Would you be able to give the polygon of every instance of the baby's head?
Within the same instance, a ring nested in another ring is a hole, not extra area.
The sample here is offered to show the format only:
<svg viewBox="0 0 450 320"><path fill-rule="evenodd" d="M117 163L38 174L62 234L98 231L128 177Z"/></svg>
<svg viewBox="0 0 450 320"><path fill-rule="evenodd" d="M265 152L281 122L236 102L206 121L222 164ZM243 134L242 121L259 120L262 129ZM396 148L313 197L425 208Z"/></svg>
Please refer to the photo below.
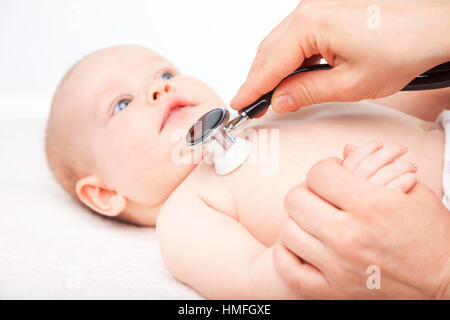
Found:
<svg viewBox="0 0 450 320"><path fill-rule="evenodd" d="M214 107L220 106L224 103L213 90L201 81L180 73L172 63L150 50L139 46L118 46L100 50L84 58L73 66L60 83L53 98L46 134L46 154L51 169L58 182L70 193L91 209L101 214L144 225L154 225L160 208L171 193L194 168L196 164L182 164L172 161L173 148L181 142L173 139L172 134L175 129L182 129L186 132L195 120Z"/></svg>

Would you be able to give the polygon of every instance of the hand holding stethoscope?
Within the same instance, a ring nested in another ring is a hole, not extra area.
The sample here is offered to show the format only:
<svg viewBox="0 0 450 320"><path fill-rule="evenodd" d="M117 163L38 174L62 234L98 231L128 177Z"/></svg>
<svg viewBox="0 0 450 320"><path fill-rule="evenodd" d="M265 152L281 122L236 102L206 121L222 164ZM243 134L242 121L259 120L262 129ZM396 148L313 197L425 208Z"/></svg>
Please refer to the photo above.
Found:
<svg viewBox="0 0 450 320"><path fill-rule="evenodd" d="M283 20L261 43L247 78L230 104L235 110L241 110L255 101L261 96L273 89L287 76L306 62L317 62L321 55L334 69L304 74L293 77L282 83L273 94L272 103L273 110L280 113L295 110L311 104L335 101L357 101L365 99L374 99L388 96L402 89L417 76L434 67L450 60L449 16L448 1L436 1L418 0L413 3L403 0L347 1L303 0L292 13Z"/></svg>
<svg viewBox="0 0 450 320"><path fill-rule="evenodd" d="M219 107L210 111L204 115L193 124L186 136L186 144L188 148L194 149L206 146L211 142L215 141L226 151L230 149L236 140L233 132L238 128L242 127L248 120L252 119L265 112L271 104L272 97L277 87L261 96L257 100L241 110L239 116L230 120L229 111L225 108ZM437 89L446 87L450 87L450 62L446 62L427 71L413 79L410 83L405 86L401 91L426 90ZM327 64L317 64L308 66L300 67L282 80L282 81L294 75L309 71L330 70L331 66Z"/></svg>

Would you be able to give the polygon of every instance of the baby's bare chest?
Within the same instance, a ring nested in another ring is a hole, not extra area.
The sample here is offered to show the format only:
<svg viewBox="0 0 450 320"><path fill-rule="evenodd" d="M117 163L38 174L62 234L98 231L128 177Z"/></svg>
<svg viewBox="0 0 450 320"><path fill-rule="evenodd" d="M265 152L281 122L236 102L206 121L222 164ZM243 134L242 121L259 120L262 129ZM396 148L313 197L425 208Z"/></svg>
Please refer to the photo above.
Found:
<svg viewBox="0 0 450 320"><path fill-rule="evenodd" d="M388 116L369 117L364 115L360 116L351 115L344 117L340 116L330 117L299 123L286 123L269 125L252 128L245 134L252 144L252 150L248 159L238 170L226 176L215 176L220 192L211 187L206 191L213 202L219 204L225 208L232 208L234 217L259 241L268 247L274 244L288 215L284 209L284 198L291 188L305 181L306 176L309 170L317 161L329 157L342 157L342 151L346 143L360 145L371 139L382 139L386 144L393 143L404 143L410 147L412 153L422 136L421 131L415 123L406 122L399 118ZM210 168L207 174L214 175L214 169Z"/></svg>
<svg viewBox="0 0 450 320"><path fill-rule="evenodd" d="M252 152L248 159L238 170L222 178L228 189L232 193L240 223L262 243L267 246L273 245L276 241L283 225L288 216L284 208L284 199L289 190L304 181L308 171L314 163L320 159L337 155L339 149L331 146L322 147L313 139L302 138L294 135L298 130L289 130L285 128L280 129L276 133L277 128L266 128L269 138L259 137L257 141L252 141Z"/></svg>

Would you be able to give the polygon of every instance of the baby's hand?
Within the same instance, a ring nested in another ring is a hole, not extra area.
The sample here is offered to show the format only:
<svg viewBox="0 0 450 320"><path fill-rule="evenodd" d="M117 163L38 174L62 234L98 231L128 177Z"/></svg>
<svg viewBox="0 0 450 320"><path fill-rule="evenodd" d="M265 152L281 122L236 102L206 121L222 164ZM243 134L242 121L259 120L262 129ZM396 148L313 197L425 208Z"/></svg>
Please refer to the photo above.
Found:
<svg viewBox="0 0 450 320"><path fill-rule="evenodd" d="M382 185L399 190L406 193L412 188L416 181L416 176L417 166L413 163L402 161L395 161L407 152L407 147L402 145L384 147L381 141L373 140L359 147L355 147L347 144L344 148L343 157L344 157L343 166L358 176L376 184Z"/></svg>

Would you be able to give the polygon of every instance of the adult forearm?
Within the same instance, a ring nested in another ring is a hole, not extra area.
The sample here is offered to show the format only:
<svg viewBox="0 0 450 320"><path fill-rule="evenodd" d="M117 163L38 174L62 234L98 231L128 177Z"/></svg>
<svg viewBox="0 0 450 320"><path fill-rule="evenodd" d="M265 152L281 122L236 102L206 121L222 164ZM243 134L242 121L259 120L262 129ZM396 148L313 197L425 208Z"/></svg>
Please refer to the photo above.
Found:
<svg viewBox="0 0 450 320"><path fill-rule="evenodd" d="M436 17L438 22L439 28L435 34L437 46L437 51L439 54L442 63L445 62L450 61L450 37L448 36L450 33L450 0L442 0L442 10L436 10Z"/></svg>
<svg viewBox="0 0 450 320"><path fill-rule="evenodd" d="M372 100L367 100L374 103L392 108L400 111L409 114L427 121L435 121L440 113L444 110L450 107L450 88L442 88L442 89L419 91L404 91L398 92L390 96Z"/></svg>
<svg viewBox="0 0 450 320"><path fill-rule="evenodd" d="M400 18L405 20L404 24L406 33L413 32L409 35L405 35L405 40L397 39L398 46L392 50L398 50L404 54L405 61L412 62L423 66L426 70L432 67L450 60L450 39L448 35L450 31L450 0L429 0L425 1L421 0L407 0L404 9L404 13ZM407 52L401 50L407 49ZM414 24L410 23L414 20Z"/></svg>

